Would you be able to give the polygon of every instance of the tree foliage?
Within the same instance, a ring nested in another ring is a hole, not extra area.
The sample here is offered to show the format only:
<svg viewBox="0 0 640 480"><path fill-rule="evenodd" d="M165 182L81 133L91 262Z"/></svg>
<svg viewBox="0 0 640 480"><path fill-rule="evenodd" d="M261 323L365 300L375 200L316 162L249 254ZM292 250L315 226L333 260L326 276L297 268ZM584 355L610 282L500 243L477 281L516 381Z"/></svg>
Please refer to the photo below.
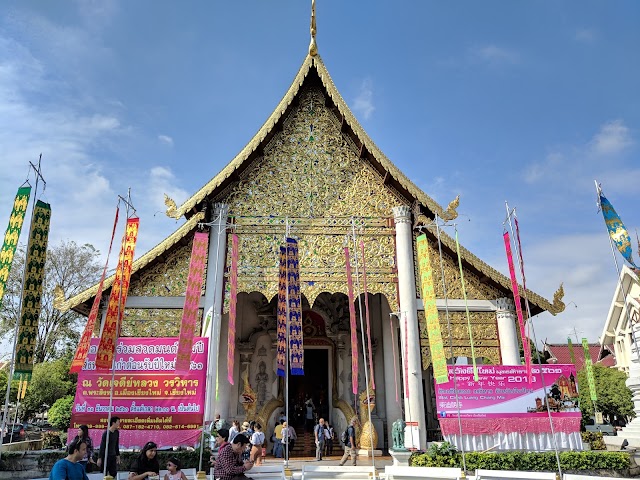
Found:
<svg viewBox="0 0 640 480"><path fill-rule="evenodd" d="M61 430L66 431L69 427L71 420L71 416L74 399L75 398L71 395L70 395L57 399L51 407L48 413L48 420L53 426Z"/></svg>
<svg viewBox="0 0 640 480"><path fill-rule="evenodd" d="M595 364L593 368L597 399L596 403L597 409L610 419L616 416L628 418L634 415L632 397L632 393L625 383L627 375L619 370ZM585 369L584 368L578 372L578 381L580 400L580 408L584 416L588 417L594 414L593 403L590 396L589 386Z"/></svg>
<svg viewBox="0 0 640 480"><path fill-rule="evenodd" d="M72 311L61 312L53 308L54 290L57 284L62 287L67 297L77 294L98 281L102 268L98 262L99 252L92 245L86 244L80 246L73 241L63 240L58 245L48 247L45 268L42 298L42 307L38 327L34 364L57 358L76 347L84 317ZM21 284L25 259L25 246L21 245L15 255L0 311L0 338L13 342L15 327L19 319L22 288Z"/></svg>
<svg viewBox="0 0 640 480"><path fill-rule="evenodd" d="M26 418L32 415L31 414L44 411L55 403L59 399L68 395L74 395L77 381L77 374L69 374L70 362L70 357L65 357L54 361L36 364L34 368L32 379L27 388L27 391L22 405L24 409Z"/></svg>

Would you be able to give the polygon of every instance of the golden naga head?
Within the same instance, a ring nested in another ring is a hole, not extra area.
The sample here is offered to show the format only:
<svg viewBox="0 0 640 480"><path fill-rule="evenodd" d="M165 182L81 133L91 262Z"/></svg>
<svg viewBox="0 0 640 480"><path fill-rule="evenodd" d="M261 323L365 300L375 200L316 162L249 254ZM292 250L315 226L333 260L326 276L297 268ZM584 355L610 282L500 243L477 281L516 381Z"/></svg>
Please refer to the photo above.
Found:
<svg viewBox="0 0 640 480"><path fill-rule="evenodd" d="M164 202L167 207L166 214L166 215L171 218L178 219L181 217L178 213L177 206L174 200L170 198L167 194L164 194Z"/></svg>
<svg viewBox="0 0 640 480"><path fill-rule="evenodd" d="M446 209L443 213L442 218L447 221L454 220L458 215L457 209L459 205L460 201L460 195L457 195L454 200L449 203Z"/></svg>
<svg viewBox="0 0 640 480"><path fill-rule="evenodd" d="M551 306L550 313L554 315L561 313L565 310L565 303L562 301L564 296L564 292L563 283L561 283L559 287L556 291L553 296L553 302Z"/></svg>
<svg viewBox="0 0 640 480"><path fill-rule="evenodd" d="M363 411L365 407L368 407L369 411L372 411L375 406L375 393L371 387L367 390L362 391L359 397L360 403Z"/></svg>

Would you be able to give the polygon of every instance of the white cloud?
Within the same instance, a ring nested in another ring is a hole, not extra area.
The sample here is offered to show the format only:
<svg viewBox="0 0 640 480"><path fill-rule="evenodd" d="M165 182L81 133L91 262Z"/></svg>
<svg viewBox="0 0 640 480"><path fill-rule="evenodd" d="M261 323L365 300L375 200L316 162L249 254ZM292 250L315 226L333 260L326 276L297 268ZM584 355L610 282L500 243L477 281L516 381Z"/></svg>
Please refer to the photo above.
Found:
<svg viewBox="0 0 640 480"><path fill-rule="evenodd" d="M470 54L473 60L492 65L513 64L517 64L520 60L520 56L516 51L495 45L486 45L475 47L470 50Z"/></svg>
<svg viewBox="0 0 640 480"><path fill-rule="evenodd" d="M373 102L373 81L369 78L365 78L360 85L359 91L353 103L353 110L362 116L366 121L370 118L375 109Z"/></svg>
<svg viewBox="0 0 640 480"><path fill-rule="evenodd" d="M174 145L174 142L172 137L165 135L158 135L158 137L157 137L160 142L171 147Z"/></svg>
<svg viewBox="0 0 640 480"><path fill-rule="evenodd" d="M615 155L620 153L630 147L633 143L629 129L622 120L618 119L607 123L603 125L598 133L594 137L589 144L590 152L599 155Z"/></svg>
<svg viewBox="0 0 640 480"><path fill-rule="evenodd" d="M177 180L171 169L159 166L154 166L150 171L149 180L147 188L149 193L148 196L152 202L155 210L164 212L167 208L164 204L164 194L166 194L174 200L179 205L185 201L189 196L188 192L176 186Z"/></svg>

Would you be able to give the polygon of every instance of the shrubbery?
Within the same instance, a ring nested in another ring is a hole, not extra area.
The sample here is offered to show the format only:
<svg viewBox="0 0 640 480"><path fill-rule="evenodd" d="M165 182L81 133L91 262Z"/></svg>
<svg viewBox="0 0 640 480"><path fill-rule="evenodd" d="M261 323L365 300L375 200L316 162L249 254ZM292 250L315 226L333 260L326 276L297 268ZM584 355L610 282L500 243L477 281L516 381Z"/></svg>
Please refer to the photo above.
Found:
<svg viewBox="0 0 640 480"><path fill-rule="evenodd" d="M472 471L478 469L530 471L557 471L557 465L555 452L515 452L500 452L490 453L470 452L465 454L466 471ZM560 452L560 462L562 470L572 471L583 470L609 470L622 471L630 468L630 458L628 453L622 452L577 451L573 452ZM463 467L462 456L451 444L445 442L440 445L433 444L426 453L412 455L409 463L413 466L446 467Z"/></svg>
<svg viewBox="0 0 640 480"><path fill-rule="evenodd" d="M596 432L586 431L581 433L583 443L590 445L591 450L606 450L606 444L604 443L603 436L602 432Z"/></svg>
<svg viewBox="0 0 640 480"><path fill-rule="evenodd" d="M48 412L48 420L53 426L61 430L65 431L69 428L74 398L71 394L55 401Z"/></svg>

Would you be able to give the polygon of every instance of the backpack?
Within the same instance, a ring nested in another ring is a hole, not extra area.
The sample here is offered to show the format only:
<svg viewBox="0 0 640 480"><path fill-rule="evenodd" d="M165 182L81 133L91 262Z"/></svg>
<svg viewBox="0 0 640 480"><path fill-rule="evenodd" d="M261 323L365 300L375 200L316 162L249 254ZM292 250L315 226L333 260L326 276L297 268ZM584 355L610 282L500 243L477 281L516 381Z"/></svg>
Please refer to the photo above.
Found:
<svg viewBox="0 0 640 480"><path fill-rule="evenodd" d="M344 443L345 447L349 441L349 428L348 426L342 434L340 439L343 445Z"/></svg>

